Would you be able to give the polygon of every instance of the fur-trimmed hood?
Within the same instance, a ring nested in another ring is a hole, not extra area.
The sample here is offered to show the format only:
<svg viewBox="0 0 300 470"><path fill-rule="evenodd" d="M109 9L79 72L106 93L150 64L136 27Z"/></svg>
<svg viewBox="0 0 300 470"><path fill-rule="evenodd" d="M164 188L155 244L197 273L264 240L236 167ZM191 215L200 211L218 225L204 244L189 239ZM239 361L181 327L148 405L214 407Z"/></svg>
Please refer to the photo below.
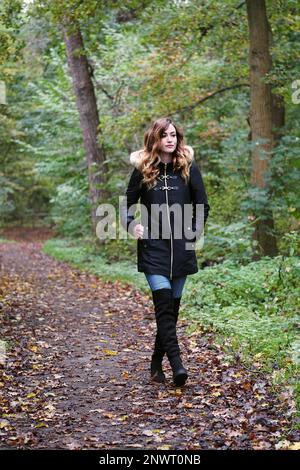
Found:
<svg viewBox="0 0 300 470"><path fill-rule="evenodd" d="M142 148L141 150L135 151L130 154L130 163L137 168L138 168L140 162L144 154L144 152ZM192 147L186 144L185 149L187 149L193 161L194 157L194 151Z"/></svg>

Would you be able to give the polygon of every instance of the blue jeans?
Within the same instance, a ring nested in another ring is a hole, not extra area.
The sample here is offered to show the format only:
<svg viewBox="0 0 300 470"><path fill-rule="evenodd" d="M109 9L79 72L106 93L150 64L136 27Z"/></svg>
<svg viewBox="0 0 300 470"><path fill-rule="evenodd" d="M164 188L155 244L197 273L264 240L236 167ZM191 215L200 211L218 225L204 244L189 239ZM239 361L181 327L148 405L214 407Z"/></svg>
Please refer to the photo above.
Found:
<svg viewBox="0 0 300 470"><path fill-rule="evenodd" d="M176 298L181 297L183 289L187 276L178 277L171 280L165 276L161 275L144 273L150 287L152 291L164 288L172 289L173 297Z"/></svg>

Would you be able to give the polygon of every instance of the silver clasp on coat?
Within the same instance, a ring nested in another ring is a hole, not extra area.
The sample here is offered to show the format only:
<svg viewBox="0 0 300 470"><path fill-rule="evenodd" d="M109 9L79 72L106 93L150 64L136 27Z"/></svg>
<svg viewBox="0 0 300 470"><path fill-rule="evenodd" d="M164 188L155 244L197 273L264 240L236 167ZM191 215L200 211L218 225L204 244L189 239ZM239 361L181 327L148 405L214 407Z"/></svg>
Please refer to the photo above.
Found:
<svg viewBox="0 0 300 470"><path fill-rule="evenodd" d="M176 179L177 179L177 176L175 175L160 175L157 179L161 180Z"/></svg>
<svg viewBox="0 0 300 470"><path fill-rule="evenodd" d="M178 186L164 186L160 188L163 190L167 190L178 189Z"/></svg>
<svg viewBox="0 0 300 470"><path fill-rule="evenodd" d="M167 190L178 189L178 186L163 186L159 187L155 187L154 189L155 191L162 190Z"/></svg>

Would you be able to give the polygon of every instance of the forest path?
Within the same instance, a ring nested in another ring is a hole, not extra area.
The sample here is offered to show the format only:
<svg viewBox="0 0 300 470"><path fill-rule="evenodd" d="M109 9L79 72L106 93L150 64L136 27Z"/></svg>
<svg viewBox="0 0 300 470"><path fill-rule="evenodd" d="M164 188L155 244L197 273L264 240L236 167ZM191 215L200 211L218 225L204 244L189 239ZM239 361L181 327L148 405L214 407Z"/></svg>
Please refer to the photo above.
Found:
<svg viewBox="0 0 300 470"><path fill-rule="evenodd" d="M0 365L0 406L2 413L0 420L0 448L47 449L270 449L284 447L297 438L290 430L291 411L289 394L282 394L279 400L272 394L266 378L259 373L248 371L239 364L233 366L226 362L220 349L213 344L213 336L209 333L186 335L183 330L187 322L179 319L178 334L189 378L184 388L178 389L172 384L170 367L165 358L164 366L168 380L166 385L151 383L149 379L150 360L155 331L154 315L151 300L131 286L124 286L117 282L105 282L94 275L82 272L49 257L41 251L42 241L19 241L15 243L0 243L0 340L9 341L5 356Z"/></svg>

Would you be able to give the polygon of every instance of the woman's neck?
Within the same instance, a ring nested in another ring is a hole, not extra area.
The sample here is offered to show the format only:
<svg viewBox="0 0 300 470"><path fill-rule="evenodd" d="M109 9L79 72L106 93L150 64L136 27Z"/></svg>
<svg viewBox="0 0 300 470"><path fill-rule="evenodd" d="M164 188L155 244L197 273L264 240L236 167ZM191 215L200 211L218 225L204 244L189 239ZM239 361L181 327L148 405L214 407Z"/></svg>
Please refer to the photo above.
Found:
<svg viewBox="0 0 300 470"><path fill-rule="evenodd" d="M164 163L168 163L172 161L172 154L168 153L161 153L160 156L161 161Z"/></svg>

